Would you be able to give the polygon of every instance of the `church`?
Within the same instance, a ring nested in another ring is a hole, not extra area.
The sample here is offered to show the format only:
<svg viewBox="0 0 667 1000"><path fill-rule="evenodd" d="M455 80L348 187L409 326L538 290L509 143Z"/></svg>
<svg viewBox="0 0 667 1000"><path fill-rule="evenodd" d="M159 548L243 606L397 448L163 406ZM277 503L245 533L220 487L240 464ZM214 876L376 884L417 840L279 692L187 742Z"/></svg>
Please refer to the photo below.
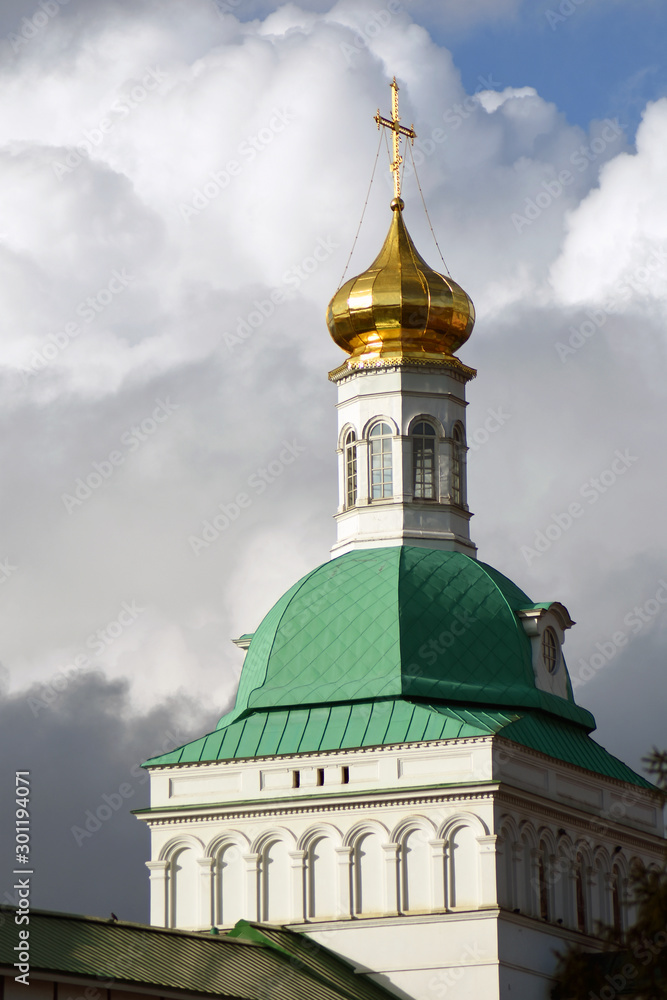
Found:
<svg viewBox="0 0 667 1000"><path fill-rule="evenodd" d="M466 476L466 385L477 374L456 356L474 330L474 305L462 287L424 262L408 234L400 190L400 140L412 141L415 132L400 125L396 81L391 118L375 117L392 134L394 185L389 232L373 264L337 290L327 310L328 331L346 358L328 377L337 386L339 490L332 558L292 585L251 633L234 640L246 654L235 706L211 734L149 761L152 804L137 815L151 827L151 923L166 927L226 930L241 920L290 926L337 953L402 997L546 997L557 951L576 941L593 946L600 922L620 928L633 919L627 879L633 863L658 864L664 845L661 806L653 786L593 741L594 718L575 702L563 654L566 632L575 624L558 595L541 595L537 604L498 570L480 561L471 535Z"/></svg>
<svg viewBox="0 0 667 1000"><path fill-rule="evenodd" d="M658 865L665 848L659 791L593 740L594 717L575 702L563 652L567 633L575 624L559 595L540 595L537 603L498 570L480 561L471 533L467 483L466 386L477 374L458 357L475 326L474 304L458 283L428 266L408 234L400 188L400 140L412 141L415 132L400 125L396 81L391 118L375 117L394 139L394 195L387 237L371 267L341 285L328 306L327 329L345 356L329 377L338 390L338 468L337 537L330 558L289 588L254 630L234 640L245 655L235 706L211 733L149 761L151 806L136 813L151 831L150 888L152 934L202 942L202 934L291 951L294 941L307 942L309 955L336 956L367 986L363 996L393 995L408 1000L547 999L558 952L575 942L596 950L599 924L627 927L634 917L628 879L633 864ZM355 995L347 979L339 995Z"/></svg>

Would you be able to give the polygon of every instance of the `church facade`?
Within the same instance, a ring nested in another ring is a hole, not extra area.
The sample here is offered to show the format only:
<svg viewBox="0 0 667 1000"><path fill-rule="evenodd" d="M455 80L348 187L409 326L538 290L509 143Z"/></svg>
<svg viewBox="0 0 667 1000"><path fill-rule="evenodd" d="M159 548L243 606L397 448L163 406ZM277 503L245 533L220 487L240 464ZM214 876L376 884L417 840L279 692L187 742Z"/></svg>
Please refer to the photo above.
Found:
<svg viewBox="0 0 667 1000"><path fill-rule="evenodd" d="M393 118L377 121L393 129L396 186L388 237L371 267L342 286L329 304L328 331L348 357L329 377L337 385L339 488L336 541L331 559L294 584L267 614L255 632L235 640L246 652L236 703L211 734L147 762L151 777L151 804L138 814L151 828L151 923L185 930L230 929L239 919L290 926L346 959L403 998L546 998L556 950L575 940L595 949L598 924L627 925L633 918L627 883L633 865L659 865L664 846L660 797L654 787L592 740L593 716L575 703L562 649L572 618L559 601L535 602L501 573L480 561L469 533L465 386L476 374L455 356L473 331L474 308L464 289L423 261L407 232L398 181L400 134L395 85Z"/></svg>

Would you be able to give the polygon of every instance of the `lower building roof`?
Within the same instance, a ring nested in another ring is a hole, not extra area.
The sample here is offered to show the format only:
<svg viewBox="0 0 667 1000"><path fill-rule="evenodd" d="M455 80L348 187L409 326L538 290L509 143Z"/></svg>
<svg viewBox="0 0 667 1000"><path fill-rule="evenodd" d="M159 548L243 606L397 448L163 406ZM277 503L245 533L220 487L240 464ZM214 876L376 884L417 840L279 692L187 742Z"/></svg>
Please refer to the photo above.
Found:
<svg viewBox="0 0 667 1000"><path fill-rule="evenodd" d="M356 973L354 967L324 947L287 928L240 922L231 934L200 933L165 929L127 922L31 909L29 929L30 975L41 978L51 975L93 978L98 986L130 989L147 988L190 995L253 1000L386 1000L396 996L363 974ZM1 906L0 911L0 964L15 973L19 927L15 922L16 907Z"/></svg>

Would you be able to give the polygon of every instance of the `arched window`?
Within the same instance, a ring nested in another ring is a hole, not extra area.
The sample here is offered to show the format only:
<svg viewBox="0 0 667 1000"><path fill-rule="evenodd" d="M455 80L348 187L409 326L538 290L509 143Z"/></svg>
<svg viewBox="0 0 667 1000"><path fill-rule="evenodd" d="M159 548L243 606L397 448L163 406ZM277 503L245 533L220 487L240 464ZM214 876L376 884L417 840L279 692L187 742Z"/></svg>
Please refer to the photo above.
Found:
<svg viewBox="0 0 667 1000"><path fill-rule="evenodd" d="M614 931L617 937L621 938L623 932L623 928L621 906L621 881L622 877L619 869L615 867L613 871L612 884L612 919Z"/></svg>
<svg viewBox="0 0 667 1000"><path fill-rule="evenodd" d="M581 854L577 854L576 861L575 881L576 901L576 922L578 930L585 933L587 928L584 874L584 862Z"/></svg>
<svg viewBox="0 0 667 1000"><path fill-rule="evenodd" d="M357 452L355 435L353 431L349 431L345 438L344 450L345 472L345 506L348 508L355 506L357 497Z"/></svg>
<svg viewBox="0 0 667 1000"><path fill-rule="evenodd" d="M370 430L370 472L371 496L372 500L387 498L391 498L393 494L392 457L392 429L387 423L378 423Z"/></svg>
<svg viewBox="0 0 667 1000"><path fill-rule="evenodd" d="M452 502L459 506L463 506L463 458L464 440L463 431L459 423L453 427L452 438L451 489Z"/></svg>
<svg viewBox="0 0 667 1000"><path fill-rule="evenodd" d="M414 498L431 500L436 499L436 433L433 427L427 422L420 422L415 425L412 434Z"/></svg>
<svg viewBox="0 0 667 1000"><path fill-rule="evenodd" d="M544 921L549 921L549 887L547 879L547 871L545 857L546 851L541 847L538 858L538 879L539 901L539 908L540 916Z"/></svg>

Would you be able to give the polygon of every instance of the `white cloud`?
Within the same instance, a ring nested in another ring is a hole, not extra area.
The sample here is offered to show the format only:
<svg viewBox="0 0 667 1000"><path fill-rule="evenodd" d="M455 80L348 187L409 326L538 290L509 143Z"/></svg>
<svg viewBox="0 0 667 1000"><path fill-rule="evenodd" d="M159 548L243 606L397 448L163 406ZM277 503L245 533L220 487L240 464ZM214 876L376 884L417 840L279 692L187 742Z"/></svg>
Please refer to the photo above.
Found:
<svg viewBox="0 0 667 1000"><path fill-rule="evenodd" d="M586 302L599 303L620 298L624 303L632 297L639 308L644 299L653 300L664 316L667 286L667 193L664 182L667 165L667 97L647 106L636 136L636 152L619 155L608 162L601 171L599 187L592 190L567 219L567 233L562 252L552 265L551 274L557 301L567 306Z"/></svg>
<svg viewBox="0 0 667 1000"><path fill-rule="evenodd" d="M2 656L16 686L46 680L129 600L148 609L133 630L96 661L111 677L133 677L133 699L141 706L181 684L225 708L238 672L238 653L228 640L256 626L271 601L307 568L327 559L335 500L335 393L325 374L341 360L325 329L324 309L343 271L365 196L378 141L372 114L389 108L389 78L399 76L403 121L415 121L418 172L447 263L478 305L479 324L462 358L480 369L471 389L470 426L475 428L489 407L504 405L513 416L495 437L471 456L471 498L480 553L540 598L562 599L581 621L572 651L594 645L626 607L629 569L638 595L651 588L653 571L642 569L643 554L661 549L662 510L646 501L665 492L660 463L665 358L653 353L651 382L632 352L640 326L645 346L662 341L658 276L562 361L556 348L587 320L586 311L667 235L664 177L665 101L649 107L632 156L623 132L596 121L585 134L531 88L484 85L477 95L466 94L452 59L404 9L370 32L373 5L286 5L263 21L217 15L212 3L170 3L80 8L76 17L61 15L4 67L0 90L0 248L3 315L0 459L5 474L5 550L18 569L1 585L10 611ZM556 546L528 566L520 551L622 447L638 448L642 460ZM188 540L273 459L287 439L308 449L209 548L195 556ZM351 272L359 271L375 256L389 222L386 156L384 151ZM420 251L438 261L407 161L405 185L406 219ZM62 500L114 453L123 459L70 513ZM179 407L142 440L134 435L165 396ZM133 280L108 296L114 272L124 270ZM100 306L89 322L82 315L91 296ZM637 496L650 508L636 517Z"/></svg>

